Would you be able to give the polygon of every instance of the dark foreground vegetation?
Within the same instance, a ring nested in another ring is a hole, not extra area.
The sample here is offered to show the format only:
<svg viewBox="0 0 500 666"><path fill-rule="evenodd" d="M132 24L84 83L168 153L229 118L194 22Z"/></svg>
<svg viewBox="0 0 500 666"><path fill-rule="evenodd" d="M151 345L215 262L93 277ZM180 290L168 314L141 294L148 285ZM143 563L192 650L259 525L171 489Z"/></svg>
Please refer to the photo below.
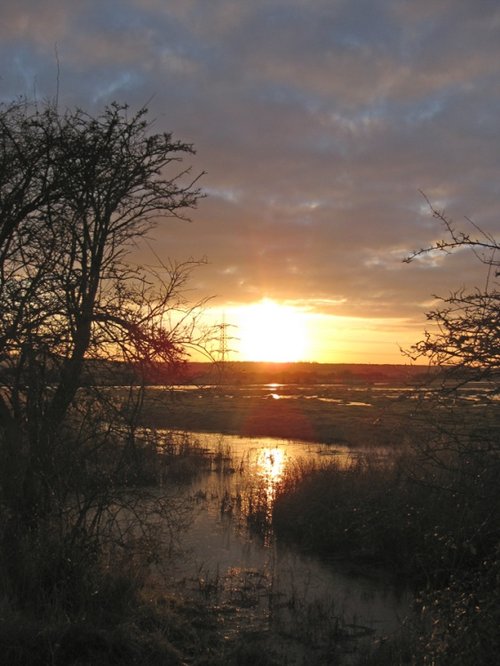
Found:
<svg viewBox="0 0 500 666"><path fill-rule="evenodd" d="M184 507L159 485L154 446L139 437L137 427L144 378L159 364L173 366L182 361L187 343L195 344L191 309L186 306L181 292L193 263L174 265L156 260L154 269L127 263L127 252L153 227L153 220L182 216L185 210L195 205L199 193L189 169L181 166L182 158L194 152L190 145L150 131L145 109L133 114L115 103L95 118L80 110L60 112L55 103L34 104L21 100L0 107L0 504L0 662L7 664L173 664L182 661L172 642L189 622L170 620L170 603L146 605L141 593L144 571L160 554L185 519ZM100 368L130 367L136 385L118 399L100 390L89 374L94 359Z"/></svg>
<svg viewBox="0 0 500 666"><path fill-rule="evenodd" d="M497 629L500 618L500 566L498 512L500 508L500 493L498 489L498 462L490 469L469 466L454 480L444 471L441 475L423 467L418 459L409 454L382 465L358 460L346 469L333 465L317 468L297 468L284 483L276 500L273 514L274 528L281 539L291 540L309 552L347 562L358 572L384 570L398 583L411 586L415 594L415 617L395 644L385 643L367 663L492 664L500 647Z"/></svg>

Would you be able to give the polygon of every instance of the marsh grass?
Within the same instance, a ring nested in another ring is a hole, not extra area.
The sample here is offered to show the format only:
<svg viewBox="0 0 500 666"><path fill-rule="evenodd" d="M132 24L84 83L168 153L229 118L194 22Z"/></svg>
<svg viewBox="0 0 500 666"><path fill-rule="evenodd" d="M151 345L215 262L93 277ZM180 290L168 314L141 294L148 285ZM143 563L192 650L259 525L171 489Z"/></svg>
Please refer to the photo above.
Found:
<svg viewBox="0 0 500 666"><path fill-rule="evenodd" d="M97 567L92 568L87 561L80 577L74 572L71 580L67 577L59 582L60 587L57 592L52 589L43 600L38 590L37 602L23 607L11 603L4 595L0 620L0 651L3 663L15 666L49 665L64 666L89 664L106 666L113 664L181 664L180 655L168 639L166 623L160 632L157 627L151 628L146 627L140 594L140 581L128 570L104 572ZM55 561L48 561L46 566L57 565Z"/></svg>

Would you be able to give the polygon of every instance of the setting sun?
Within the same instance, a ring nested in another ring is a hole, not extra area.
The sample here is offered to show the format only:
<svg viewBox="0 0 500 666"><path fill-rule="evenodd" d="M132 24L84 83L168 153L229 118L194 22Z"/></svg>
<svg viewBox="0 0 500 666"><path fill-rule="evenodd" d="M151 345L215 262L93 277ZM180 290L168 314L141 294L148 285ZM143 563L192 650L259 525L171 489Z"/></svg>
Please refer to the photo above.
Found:
<svg viewBox="0 0 500 666"><path fill-rule="evenodd" d="M304 360L308 354L308 340L306 315L298 309L288 306L279 304L269 299L265 299L258 303L241 308L238 314L237 331L236 335L238 339L241 360L250 361L289 362Z"/></svg>

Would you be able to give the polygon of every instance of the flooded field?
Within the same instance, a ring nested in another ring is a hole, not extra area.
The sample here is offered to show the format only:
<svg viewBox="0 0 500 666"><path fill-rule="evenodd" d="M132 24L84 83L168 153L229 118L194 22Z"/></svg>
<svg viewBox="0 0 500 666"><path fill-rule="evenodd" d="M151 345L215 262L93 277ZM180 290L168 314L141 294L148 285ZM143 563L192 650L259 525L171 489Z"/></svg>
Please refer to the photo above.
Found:
<svg viewBox="0 0 500 666"><path fill-rule="evenodd" d="M416 387L405 383L341 384L291 384L267 383L263 384L205 386L149 387L146 392L142 421L144 426L199 432L221 433L250 437L268 437L324 443L329 445L368 448L389 447L397 450L407 441L409 419L413 428L421 412L421 399L431 404L436 389L429 386ZM500 403L483 385L472 383L454 394L453 401L460 400L463 411L473 409L475 419L483 407L498 411Z"/></svg>
<svg viewBox="0 0 500 666"><path fill-rule="evenodd" d="M379 445L394 445L396 436L394 430L398 423L397 412L408 408L410 391L408 387L330 385L303 385L270 383L264 384L229 386L180 386L167 390L162 387L152 387L147 390L144 414L144 425L200 432L212 432L252 437L269 436L285 439L354 446ZM369 435L370 442L365 441Z"/></svg>

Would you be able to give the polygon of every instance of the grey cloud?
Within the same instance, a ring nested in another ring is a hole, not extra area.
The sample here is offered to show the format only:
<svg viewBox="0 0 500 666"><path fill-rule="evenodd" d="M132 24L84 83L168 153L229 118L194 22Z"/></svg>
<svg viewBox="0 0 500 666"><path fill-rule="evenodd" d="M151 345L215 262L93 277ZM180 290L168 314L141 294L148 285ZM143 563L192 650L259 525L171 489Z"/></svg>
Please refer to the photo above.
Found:
<svg viewBox="0 0 500 666"><path fill-rule="evenodd" d="M59 0L23 1L4 9L1 26L0 95L3 100L36 89L40 97L54 94L57 74L55 46L60 57L60 103L96 110L114 98L138 106L148 101L156 126L196 145L193 169L208 171L203 181L209 195L192 214L192 224L162 223L157 230L157 248L165 257L209 257L197 283L206 294L216 293L221 299L248 301L264 295L326 304L335 314L418 317L433 293L452 289L458 278L478 285L483 271L469 257L454 257L438 264L401 264L402 255L439 237L441 230L428 214L418 189L444 204L457 221L468 215L494 233L499 231L500 207L498 196L500 165L496 139L500 133L500 15L496 2L367 0L354 3L346 0L213 0L98 2L93 0L72 4Z"/></svg>

